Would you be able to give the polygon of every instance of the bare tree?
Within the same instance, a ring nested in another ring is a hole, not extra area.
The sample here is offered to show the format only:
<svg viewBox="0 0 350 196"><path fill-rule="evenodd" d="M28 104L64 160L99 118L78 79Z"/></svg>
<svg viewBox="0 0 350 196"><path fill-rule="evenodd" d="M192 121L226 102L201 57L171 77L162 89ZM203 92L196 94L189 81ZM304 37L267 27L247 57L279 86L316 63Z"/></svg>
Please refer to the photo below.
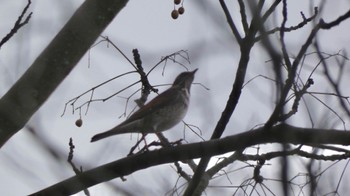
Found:
<svg viewBox="0 0 350 196"><path fill-rule="evenodd" d="M128 156L83 172L75 166L73 159L74 143L70 141L69 162L77 175L32 194L34 195L70 195L84 190L87 195L89 187L117 178L125 179L124 177L140 170L165 164L173 164L180 181L168 195L203 195L210 185L221 187L225 185L215 181L218 178L236 179L228 192L232 195L311 195L340 194L343 186L350 152L345 146L350 145L350 134L346 130L345 122L349 120L350 114L349 96L342 93L346 92L346 76L349 72L346 51L331 53L322 49L323 40L319 38L320 31L326 33L349 20L350 10L338 14L334 19L327 21L321 18L324 4L310 8L310 15L300 11L300 22L290 25L288 0L276 0L269 3L262 1L248 1L238 0L234 2L239 8L239 20L232 17L233 11L225 0L219 0L222 12L240 53L238 64L231 92L227 98L227 102L209 140L185 144L180 141L171 144L162 134L158 135L159 141L152 142L139 152L133 153L141 140L133 147ZM6 145L6 141L23 127L30 118L68 74L81 58L95 42L105 28L125 5L127 1L109 1L86 0L28 70L0 100L0 146ZM265 79L270 81L275 93L275 102L268 119L262 124L238 134L222 137L241 99L242 92L258 79ZM156 67L169 60L181 65L180 58L188 63L191 51L179 51L165 57L148 72L144 71L138 50L134 50L134 62L129 61L141 79L123 89L141 83L141 97L138 103L143 104L151 91L158 92L149 80L150 74ZM104 99L93 98L95 89L113 80L129 73L125 73L96 86L67 102L66 106L71 103L74 110L80 110L98 101L105 101L121 92L119 91ZM266 64L271 76L260 74L248 79L247 74L252 65L251 61L252 51L255 47L267 53L270 58L260 64ZM337 117L337 125L333 126L313 122L319 117L314 107L315 102ZM334 187L323 186L327 180L323 174L334 165L340 165L344 171L338 171L340 176ZM292 50L288 43L287 35L303 30L307 31L302 38L303 42ZM312 86L318 83L314 77L324 77L329 87L327 91L312 91ZM300 112L302 107L310 127L305 127L291 119ZM91 94L90 98L81 105L74 105L84 94ZM230 154L219 159L212 167L208 165L215 155ZM305 167L297 170L293 166L294 160L302 160ZM124 55L114 42L103 36L101 42L107 42ZM333 106L324 100L323 96L337 101ZM148 148L157 145L163 148L148 151ZM241 165L238 170L228 169L235 164ZM265 173L272 167L276 175ZM274 18L277 14L281 15L281 22ZM329 161L333 164L318 166ZM198 164L193 159L201 158ZM313 63L305 63L311 58ZM175 1L174 8L179 3Z"/></svg>

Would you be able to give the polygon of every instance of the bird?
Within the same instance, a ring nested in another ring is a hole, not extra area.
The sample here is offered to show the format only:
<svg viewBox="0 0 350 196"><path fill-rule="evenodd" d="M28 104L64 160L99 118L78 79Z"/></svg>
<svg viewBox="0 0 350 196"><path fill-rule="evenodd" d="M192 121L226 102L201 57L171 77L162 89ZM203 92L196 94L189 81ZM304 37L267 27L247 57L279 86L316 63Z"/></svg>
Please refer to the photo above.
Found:
<svg viewBox="0 0 350 196"><path fill-rule="evenodd" d="M156 133L164 131L169 129L173 127L179 123L185 116L187 112L189 104L190 98L190 90L195 74L198 69L187 72L183 72L178 75L170 88L165 91L157 96L152 100L148 103L143 106L124 121L110 130L95 135L91 138L91 142L94 142L104 138L120 134L129 133L141 133L144 135L150 133Z"/></svg>

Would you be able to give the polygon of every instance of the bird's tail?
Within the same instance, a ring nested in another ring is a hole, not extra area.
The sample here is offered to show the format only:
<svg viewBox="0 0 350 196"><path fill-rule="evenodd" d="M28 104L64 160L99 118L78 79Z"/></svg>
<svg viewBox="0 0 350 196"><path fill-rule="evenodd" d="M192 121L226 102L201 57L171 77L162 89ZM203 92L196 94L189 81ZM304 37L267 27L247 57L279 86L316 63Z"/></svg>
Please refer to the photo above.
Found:
<svg viewBox="0 0 350 196"><path fill-rule="evenodd" d="M115 135L126 133L130 133L133 132L128 129L124 129L119 127L116 127L112 129L95 135L91 138L91 142L94 142L104 138L109 137Z"/></svg>
<svg viewBox="0 0 350 196"><path fill-rule="evenodd" d="M91 139L91 142L94 142L99 140L110 136L116 134L111 132L111 131L108 131L94 135Z"/></svg>

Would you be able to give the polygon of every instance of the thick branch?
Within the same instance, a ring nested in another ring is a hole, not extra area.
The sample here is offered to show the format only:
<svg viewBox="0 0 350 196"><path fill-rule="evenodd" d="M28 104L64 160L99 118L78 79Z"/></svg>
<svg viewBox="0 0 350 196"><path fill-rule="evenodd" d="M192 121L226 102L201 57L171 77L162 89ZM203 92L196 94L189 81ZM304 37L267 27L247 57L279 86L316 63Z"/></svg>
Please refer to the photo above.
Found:
<svg viewBox="0 0 350 196"><path fill-rule="evenodd" d="M70 72L102 32L113 19L116 15L126 4L128 0L86 0L48 46L38 57L24 74L4 96L0 99L0 147L12 136L23 127L30 118L39 108L56 88Z"/></svg>
<svg viewBox="0 0 350 196"><path fill-rule="evenodd" d="M185 161L191 159L199 158L205 156L214 156L242 149L259 144L279 143L302 144L312 146L318 146L322 144L350 145L350 132L333 130L300 128L294 127L286 124L282 124L273 127L268 130L262 128L227 137L221 139L217 139L204 142L190 144L173 147L167 147L157 150L127 157L101 166L91 170L87 171L33 194L34 195L68 195L76 193L84 189L95 185L102 182L112 180L112 179L128 175L136 171L150 167L163 164L170 163L177 161Z"/></svg>

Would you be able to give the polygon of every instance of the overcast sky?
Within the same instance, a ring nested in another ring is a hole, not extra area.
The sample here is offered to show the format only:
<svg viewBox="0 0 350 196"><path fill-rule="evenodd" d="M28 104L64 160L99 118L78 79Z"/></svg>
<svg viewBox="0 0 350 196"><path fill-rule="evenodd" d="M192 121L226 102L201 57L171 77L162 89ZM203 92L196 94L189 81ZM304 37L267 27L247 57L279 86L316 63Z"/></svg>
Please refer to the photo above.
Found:
<svg viewBox="0 0 350 196"><path fill-rule="evenodd" d="M205 141L209 138L220 116L232 87L240 52L227 24L218 2L206 0L199 3L195 0L184 1L185 13L175 21L169 16L174 6L171 0L133 0L128 3L102 35L107 36L132 60L132 49L138 48L146 72L164 56L180 50L187 50L191 64L182 61L189 71L199 67L194 81L210 89L210 91L197 84L193 84L190 109L184 120L188 123L198 126ZM128 71L133 71L133 67L112 47L102 43L91 49L90 56L85 55L76 67L28 123L40 136L47 143L58 150L64 156L68 156L68 141L71 136L76 147L74 160L82 164L85 170L124 157L137 140L137 134L127 134L109 138L95 143L90 143L91 136L108 129L123 121L125 117L118 118L124 113L126 98L141 87L138 85L107 101L92 103L86 116L84 107L82 111L83 126L79 128L75 126L75 122L79 117L79 113L72 114L72 110L69 106L61 118L65 105L68 101L106 80ZM42 0L33 2L29 9L34 13L29 23L0 49L0 92L2 96L24 72L49 43L83 1L79 0ZM2 195L24 195L32 193L74 175L67 162L55 160L28 131L24 130L19 132L7 142L0 152L0 181ZM275 96L274 85L266 79L259 78L245 87L239 105L230 122L224 135L230 135L248 130L266 121L273 109ZM177 179L177 174L168 164L137 172L127 177L128 181L124 182L118 179L112 181L122 187L138 186L139 190L133 190L136 195L141 190L150 195L156 193L164 194L173 187ZM350 19L338 27L321 33L322 47L326 53L335 53L341 50L349 50L350 42L349 33ZM15 1L3 0L0 7L0 37L6 36L27 2L26 0ZM266 63L268 58L262 48L257 45L252 52L246 81L260 74L272 77L271 64ZM177 75L187 69L169 61L162 76L163 66L159 66L150 76L151 85L164 84L171 84ZM137 74L116 80L98 89L94 94L95 98L105 98L138 79ZM307 17L311 15L309 5L303 0L289 1L289 16L287 26L295 25L301 21L300 11L304 12ZM326 4L322 17L327 21L334 19L348 10L350 4L345 0ZM310 30L310 26L287 35L287 44L291 56L295 55ZM185 137L186 142L198 142L202 139L187 129L183 132L183 124L181 123L164 134L174 141ZM291 123L298 122L299 126L310 127L310 120L305 120L306 110L301 108L300 114L291 119ZM108 185L98 185L90 190L96 195L108 194ZM234 20L239 24L239 13L236 2L228 4ZM317 75L313 91L327 91L327 87ZM344 125L335 116L330 115L327 119L337 128L342 129ZM128 115L135 106L133 100L139 98L137 93L126 106ZM306 60L309 72L316 62L311 58ZM315 104L313 108L319 108L320 115L327 113L327 109ZM78 104L86 102L89 98L90 94L78 100ZM275 15L279 24L281 12ZM344 119L346 128L349 129L348 119ZM165 178L162 172L173 173ZM168 86L159 87L160 92L164 91ZM148 141L156 138L150 134ZM348 88L344 95L350 95ZM268 23L273 26L275 20ZM148 185L144 184L146 178ZM321 1L313 1L317 4Z"/></svg>

